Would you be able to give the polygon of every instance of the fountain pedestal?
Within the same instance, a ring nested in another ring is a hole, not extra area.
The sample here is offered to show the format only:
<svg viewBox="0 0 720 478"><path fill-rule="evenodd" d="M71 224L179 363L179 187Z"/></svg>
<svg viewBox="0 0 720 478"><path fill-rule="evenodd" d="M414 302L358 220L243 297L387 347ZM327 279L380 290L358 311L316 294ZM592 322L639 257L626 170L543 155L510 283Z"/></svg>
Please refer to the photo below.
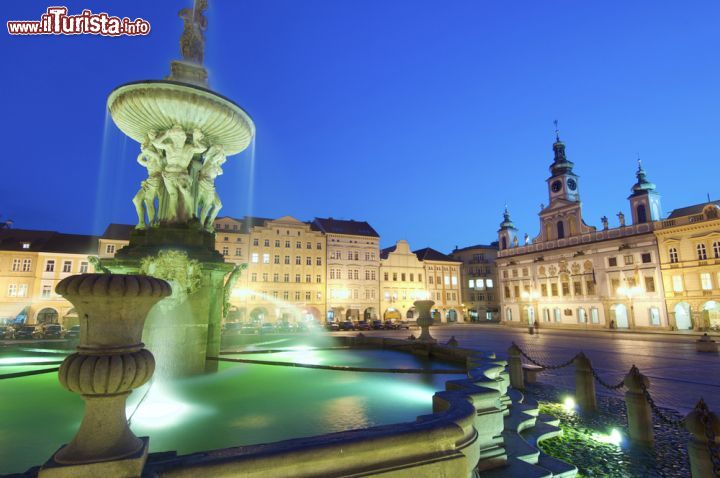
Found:
<svg viewBox="0 0 720 478"><path fill-rule="evenodd" d="M140 340L147 313L156 303L171 292L167 282L150 277L142 276L103 274L82 274L68 277L58 284L56 291L72 303L78 312L81 329L78 350L66 358L59 369L59 381L67 390L80 394L85 402L85 413L78 432L70 443L62 447L40 470L39 477L140 476L147 456L149 439L136 437L129 428L125 412L126 400L132 391L147 382L154 373L155 359Z"/></svg>
<svg viewBox="0 0 720 478"><path fill-rule="evenodd" d="M417 341L423 343L428 343L433 344L437 341L430 334L429 329L433 322L431 310L435 302L431 300L414 301L414 305L418 313L417 325L421 328L421 334Z"/></svg>

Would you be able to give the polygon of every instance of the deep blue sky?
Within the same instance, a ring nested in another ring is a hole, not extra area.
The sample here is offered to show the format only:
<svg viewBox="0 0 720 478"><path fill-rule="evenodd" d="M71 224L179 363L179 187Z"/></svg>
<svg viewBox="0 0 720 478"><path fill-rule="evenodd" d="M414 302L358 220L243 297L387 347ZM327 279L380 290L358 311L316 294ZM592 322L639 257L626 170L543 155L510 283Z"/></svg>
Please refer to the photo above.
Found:
<svg viewBox="0 0 720 478"><path fill-rule="evenodd" d="M521 232L537 233L539 203L548 201L545 182L552 157L553 119L559 119L562 138L579 175L586 223L598 225L603 214L616 224L615 212L628 210L627 196L634 179L637 152L663 196L663 211L720 197L718 163L720 152L720 2L595 1L365 0L211 0L206 58L213 88L245 107L257 126L254 177L250 177L250 154L231 157L217 183L228 215L294 216L305 221L317 215L368 221L380 232L384 246L404 237L415 247L431 246L440 250L494 240L505 202ZM99 234L108 222L132 222L135 216L130 202L144 173L134 161L138 147L107 122L105 100L111 89L125 82L166 77L171 59L177 59L181 22L175 14L187 1L85 1L64 2L74 14L84 8L151 21L152 31L148 37L105 38L89 36L0 37L3 150L0 213L21 228L40 228ZM27 1L3 2L2 20L37 19L52 2ZM247 190L254 183L251 202Z"/></svg>

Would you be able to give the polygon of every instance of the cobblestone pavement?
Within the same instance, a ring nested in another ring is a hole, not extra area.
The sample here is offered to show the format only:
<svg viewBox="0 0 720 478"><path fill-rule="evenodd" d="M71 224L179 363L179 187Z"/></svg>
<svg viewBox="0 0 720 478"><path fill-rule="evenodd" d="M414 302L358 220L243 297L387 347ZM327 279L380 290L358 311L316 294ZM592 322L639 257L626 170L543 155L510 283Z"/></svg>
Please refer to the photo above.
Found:
<svg viewBox="0 0 720 478"><path fill-rule="evenodd" d="M691 410L702 396L712 410L720 413L720 355L695 352L696 335L666 334L591 331L541 330L539 335L529 335L526 329L510 328L499 325L463 325L431 327L431 334L441 342L445 342L454 335L461 346L486 351L493 351L503 357L513 341L537 361L551 365L565 362L580 351L584 352L602 379L608 383L618 383L634 363L650 379L650 393L659 406L674 409L684 415ZM561 369L545 371L539 375L539 381L567 390L574 390L574 366ZM368 331L363 334L399 337L406 337L411 333L418 335L419 329L394 331ZM612 392L596 384L598 395L622 396L624 391ZM332 335L352 335L358 332L340 332ZM720 342L720 337L714 336L715 341Z"/></svg>

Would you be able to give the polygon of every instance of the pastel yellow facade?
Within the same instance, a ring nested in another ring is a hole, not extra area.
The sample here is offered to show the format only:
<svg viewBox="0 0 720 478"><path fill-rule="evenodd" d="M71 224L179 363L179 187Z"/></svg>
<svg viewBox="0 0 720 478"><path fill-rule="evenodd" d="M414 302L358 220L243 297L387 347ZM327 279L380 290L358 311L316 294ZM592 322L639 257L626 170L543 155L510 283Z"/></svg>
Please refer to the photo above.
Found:
<svg viewBox="0 0 720 478"><path fill-rule="evenodd" d="M322 233L312 230L311 225L288 216L273 220L256 220L252 225L244 225L236 230L232 229L234 219L224 218L216 220L216 247L229 262L247 263L248 267L241 275L234 287L230 301L232 306L228 320L292 323L311 320L320 323L325 315L325 303L326 239ZM223 228L226 223L230 224L230 229Z"/></svg>
<svg viewBox="0 0 720 478"><path fill-rule="evenodd" d="M77 324L77 316L71 304L63 298L55 293L55 287L59 281L70 275L94 271L88 256L96 254L98 238L91 236L72 235L43 231L11 230L2 232L0 238L0 322L9 322L21 318L26 324L47 323L58 323L66 327Z"/></svg>
<svg viewBox="0 0 720 478"><path fill-rule="evenodd" d="M442 322L462 322L464 318L462 310L462 295L460 282L461 274L461 262L456 262L428 260L423 260L426 279L426 285L428 292L428 298L435 301L432 311L433 318Z"/></svg>
<svg viewBox="0 0 720 478"><path fill-rule="evenodd" d="M380 264L380 286L382 319L390 320L418 319L413 303L418 300L426 300L429 296L425 282L425 266L411 250L407 241L401 240L396 243L394 250L387 249L382 252Z"/></svg>
<svg viewBox="0 0 720 478"><path fill-rule="evenodd" d="M720 201L715 201L675 210L665 220L656 222L654 232L657 237L666 302L671 326L678 330L720 328Z"/></svg>

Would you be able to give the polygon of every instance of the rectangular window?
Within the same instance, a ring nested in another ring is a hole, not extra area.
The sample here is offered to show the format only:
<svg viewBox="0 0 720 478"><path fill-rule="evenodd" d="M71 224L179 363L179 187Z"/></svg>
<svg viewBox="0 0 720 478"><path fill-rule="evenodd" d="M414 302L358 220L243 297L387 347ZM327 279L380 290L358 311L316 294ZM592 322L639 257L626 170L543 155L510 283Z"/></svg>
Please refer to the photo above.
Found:
<svg viewBox="0 0 720 478"><path fill-rule="evenodd" d="M311 275L309 274L308 273L305 277L306 280L304 281L307 283L311 283Z"/></svg>
<svg viewBox="0 0 720 478"><path fill-rule="evenodd" d="M651 254L649 253L645 253L641 254L641 259L642 263L649 263L652 261Z"/></svg>
<svg viewBox="0 0 720 478"><path fill-rule="evenodd" d="M285 273L283 276L283 281L286 283L290 282L289 281L290 276L289 273Z"/></svg>
<svg viewBox="0 0 720 478"><path fill-rule="evenodd" d="M235 248L235 256L238 257L242 255L241 253L241 251L242 253L241 248Z"/></svg>
<svg viewBox="0 0 720 478"><path fill-rule="evenodd" d="M263 264L269 264L270 262L270 255L268 253L264 253L263 256Z"/></svg>
<svg viewBox="0 0 720 478"><path fill-rule="evenodd" d="M393 274L393 281L397 281L398 277L397 273L395 271Z"/></svg>
<svg viewBox="0 0 720 478"><path fill-rule="evenodd" d="M451 282L452 286L457 286L457 276L453 275L452 277L451 275Z"/></svg>
<svg viewBox="0 0 720 478"><path fill-rule="evenodd" d="M274 264L280 264L280 256L278 255L274 255L274 260Z"/></svg>
<svg viewBox="0 0 720 478"><path fill-rule="evenodd" d="M79 272L82 274L83 273L87 273L88 271L89 263L84 261L81 261L80 264Z"/></svg>
<svg viewBox="0 0 720 478"><path fill-rule="evenodd" d="M115 252L115 245L113 244L107 244L106 247L106 253L109 254L114 254Z"/></svg>
<svg viewBox="0 0 720 478"><path fill-rule="evenodd" d="M388 281L389 279L389 274L388 272L384 272L383 275L384 281Z"/></svg>
<svg viewBox="0 0 720 478"><path fill-rule="evenodd" d="M422 282L422 274L419 274L418 277L418 281L421 282Z"/></svg>
<svg viewBox="0 0 720 478"><path fill-rule="evenodd" d="M322 283L322 276L318 274L317 276L316 274L316 283Z"/></svg>
<svg viewBox="0 0 720 478"><path fill-rule="evenodd" d="M557 283L551 283L551 295L554 296L558 296L558 288Z"/></svg>
<svg viewBox="0 0 720 478"><path fill-rule="evenodd" d="M554 316L554 321L557 322L561 322L561 312L560 308L556 308L553 310Z"/></svg>
<svg viewBox="0 0 720 478"><path fill-rule="evenodd" d="M296 274L295 277L295 281L296 283L300 283L301 281L301 276L300 274Z"/></svg>
<svg viewBox="0 0 720 478"><path fill-rule="evenodd" d="M274 246L276 247L280 247L280 240L275 240L274 242Z"/></svg>
<svg viewBox="0 0 720 478"><path fill-rule="evenodd" d="M253 246L258 246L259 244L259 240L256 238L254 238L253 241Z"/></svg>
<svg viewBox="0 0 720 478"><path fill-rule="evenodd" d="M301 297L301 295L300 291L296 291L295 294L295 299L296 301L300 301Z"/></svg>
<svg viewBox="0 0 720 478"><path fill-rule="evenodd" d="M41 295L41 296L45 298L50 297L52 290L52 286L47 284L46 284L42 286Z"/></svg>
<svg viewBox="0 0 720 478"><path fill-rule="evenodd" d="M317 266L321 266L322 264L322 259L319 257L317 257L316 260L316 264Z"/></svg>
<svg viewBox="0 0 720 478"><path fill-rule="evenodd" d="M562 295L565 296L569 296L570 294L570 287L568 282L563 282L561 283L562 289Z"/></svg>
<svg viewBox="0 0 720 478"><path fill-rule="evenodd" d="M678 275L673 275L672 277L673 291L676 292L682 292L683 290L683 285L682 276Z"/></svg>
<svg viewBox="0 0 720 478"><path fill-rule="evenodd" d="M12 270L13 272L17 272L20 271L21 261L20 259L13 259L12 266Z"/></svg>
<svg viewBox="0 0 720 478"><path fill-rule="evenodd" d="M251 275L251 280L252 282L256 282L257 280L257 273L253 272Z"/></svg>
<svg viewBox="0 0 720 478"><path fill-rule="evenodd" d="M301 256L296 256L295 263L297 265L301 265L302 263Z"/></svg>
<svg viewBox="0 0 720 478"><path fill-rule="evenodd" d="M62 272L65 273L70 273L72 270L72 261L63 261Z"/></svg>
<svg viewBox="0 0 720 478"><path fill-rule="evenodd" d="M302 244L301 241L296 241L296 248L302 248Z"/></svg>
<svg viewBox="0 0 720 478"><path fill-rule="evenodd" d="M428 276L428 280L429 284L433 284L433 276Z"/></svg>
<svg viewBox="0 0 720 478"><path fill-rule="evenodd" d="M254 263L258 263L258 259L259 257L258 253L252 253L251 256L251 262Z"/></svg>
<svg viewBox="0 0 720 478"><path fill-rule="evenodd" d="M322 245L319 241L317 244L316 242L316 248L317 250L321 250L322 249Z"/></svg>
<svg viewBox="0 0 720 478"><path fill-rule="evenodd" d="M312 264L312 257L308 257L310 256L306 257L306 265L311 266Z"/></svg>
<svg viewBox="0 0 720 478"><path fill-rule="evenodd" d="M468 287L472 289L476 288L475 287L475 283L474 279L469 279L468 283Z"/></svg>
<svg viewBox="0 0 720 478"><path fill-rule="evenodd" d="M449 284L450 286L450 276L446 275L444 277L444 285L448 286Z"/></svg>
<svg viewBox="0 0 720 478"><path fill-rule="evenodd" d="M586 283L586 291L587 295L595 295L595 283L591 280L587 280Z"/></svg>
<svg viewBox="0 0 720 478"><path fill-rule="evenodd" d="M510 288L507 286L505 286L504 289L504 297L507 299L511 298L510 297Z"/></svg>
<svg viewBox="0 0 720 478"><path fill-rule="evenodd" d="M484 290L485 286L485 281L481 278L477 278L475 281L475 288L480 290ZM491 282L488 284L488 287L491 287L491 283L492 281L489 279L486 280Z"/></svg>
<svg viewBox="0 0 720 478"><path fill-rule="evenodd" d="M645 291L650 293L655 291L654 277L645 277L644 279L645 287Z"/></svg>
<svg viewBox="0 0 720 478"><path fill-rule="evenodd" d="M650 325L657 326L661 325L660 324L660 312L658 308L656 307L652 307L650 308L649 309L650 321Z"/></svg>
<svg viewBox="0 0 720 478"><path fill-rule="evenodd" d="M305 295L305 299L306 301L310 301L311 299L311 292L307 291L306 291Z"/></svg>
<svg viewBox="0 0 720 478"><path fill-rule="evenodd" d="M291 244L289 240L286 240L285 243L284 247L286 248L290 248L291 246Z"/></svg>
<svg viewBox="0 0 720 478"><path fill-rule="evenodd" d="M11 297L16 297L17 295L17 284L9 284L8 287L8 296Z"/></svg>
<svg viewBox="0 0 720 478"><path fill-rule="evenodd" d="M283 294L283 300L286 300L286 302L289 298L289 293L288 291L284 291Z"/></svg>
<svg viewBox="0 0 720 478"><path fill-rule="evenodd" d="M55 261L53 260L47 260L46 263L45 268L45 272L54 272L55 265Z"/></svg>
<svg viewBox="0 0 720 478"><path fill-rule="evenodd" d="M306 242L306 249L310 249L311 251L312 247L312 243L310 242Z"/></svg>
<svg viewBox="0 0 720 478"><path fill-rule="evenodd" d="M274 273L273 276L273 282L278 282L279 280L279 275L278 273Z"/></svg>
<svg viewBox="0 0 720 478"><path fill-rule="evenodd" d="M270 246L270 242L269 239L265 239L264 241L264 245L265 247L269 247Z"/></svg>
<svg viewBox="0 0 720 478"><path fill-rule="evenodd" d="M712 290L712 282L710 273L701 273L700 276L701 282L701 286L703 290Z"/></svg>
<svg viewBox="0 0 720 478"><path fill-rule="evenodd" d="M582 295L582 283L579 281L575 281L573 284L573 289L574 295L578 296Z"/></svg>
<svg viewBox="0 0 720 478"><path fill-rule="evenodd" d="M580 308L577 310L578 314L578 322L581 323L585 323L587 319L586 318L586 313L584 308Z"/></svg>
<svg viewBox="0 0 720 478"><path fill-rule="evenodd" d="M401 281L404 282L406 281L406 275L405 273L401 273Z"/></svg>
<svg viewBox="0 0 720 478"><path fill-rule="evenodd" d="M290 263L290 256L286 256L288 255L284 256L284 264L289 265Z"/></svg>
<svg viewBox="0 0 720 478"><path fill-rule="evenodd" d="M31 270L32 260L27 258L22 260L22 271L25 272L30 272Z"/></svg>
<svg viewBox="0 0 720 478"><path fill-rule="evenodd" d="M28 286L27 284L20 284L18 287L18 297L25 297L27 296Z"/></svg>
<svg viewBox="0 0 720 478"><path fill-rule="evenodd" d="M615 257L612 257L608 258L608 263L609 267L616 267L617 265L617 258Z"/></svg>
<svg viewBox="0 0 720 478"><path fill-rule="evenodd" d="M491 289L494 287L493 282L493 280L489 278L488 278L486 279L485 280L485 285L487 289Z"/></svg>
<svg viewBox="0 0 720 478"><path fill-rule="evenodd" d="M515 298L519 298L520 296L520 287L516 285L515 287L514 285L514 296Z"/></svg>
<svg viewBox="0 0 720 478"><path fill-rule="evenodd" d="M267 282L269 277L269 274L267 273L262 273L262 278L263 282Z"/></svg>
<svg viewBox="0 0 720 478"><path fill-rule="evenodd" d="M541 284L540 289L541 287L541 296L543 297L547 297L548 293L547 286L547 284Z"/></svg>
<svg viewBox="0 0 720 478"><path fill-rule="evenodd" d="M594 325L599 323L599 312L598 308L594 307L590 309L590 315L591 321Z"/></svg>
<svg viewBox="0 0 720 478"><path fill-rule="evenodd" d="M624 264L627 265L632 265L634 261L634 259L632 255L625 255L624 258Z"/></svg>
<svg viewBox="0 0 720 478"><path fill-rule="evenodd" d="M228 256L229 252L229 248L227 246L223 246L222 249L222 255L224 256Z"/></svg>

